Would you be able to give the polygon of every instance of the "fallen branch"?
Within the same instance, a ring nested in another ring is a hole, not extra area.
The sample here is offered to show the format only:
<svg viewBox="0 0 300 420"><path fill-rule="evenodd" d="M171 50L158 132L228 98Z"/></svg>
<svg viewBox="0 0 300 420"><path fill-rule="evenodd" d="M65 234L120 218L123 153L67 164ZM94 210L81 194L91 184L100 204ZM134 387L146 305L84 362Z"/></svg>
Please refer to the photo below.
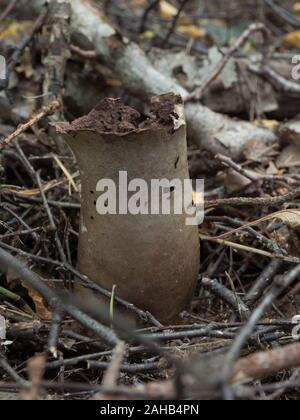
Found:
<svg viewBox="0 0 300 420"><path fill-rule="evenodd" d="M173 381L170 380L149 386L149 384L144 385L140 384L133 388L122 386L108 390L104 390L102 386L94 383L83 383L65 382L43 381L40 385L41 389L53 390L63 392L69 391L70 392L88 392L92 393L97 392L101 393L105 391L106 395L114 396L127 399L154 400L175 400L177 396L175 387ZM0 382L0 390L16 391L22 389L24 386L17 383Z"/></svg>
<svg viewBox="0 0 300 420"><path fill-rule="evenodd" d="M145 362L147 363L135 364L126 364L120 365L120 371L133 374L149 372L159 370L160 368L160 363L158 362ZM105 362L89 361L88 364L88 368L102 371L106 369L110 366L109 362ZM110 393L108 389L107 392L105 387L104 392Z"/></svg>
<svg viewBox="0 0 300 420"><path fill-rule="evenodd" d="M72 14L71 30L76 36L79 46L84 48L86 41L94 48L101 58L114 72L129 92L143 101L147 101L150 97L168 92L174 92L186 99L189 95L188 91L179 85L177 81L160 73L157 69L153 67L144 53L136 44L121 37L110 24L106 22L101 13L90 1L71 0ZM214 112L198 103L187 103L185 108L188 127L189 137L201 148L208 150L214 154L220 153L231 156L234 161L242 159L245 145L254 140L260 139L261 142L269 144L277 141L276 135L270 130L257 127L247 122L233 120L223 115ZM24 8L33 15L38 14L44 0L34 0L28 1L20 0L16 7L17 11L24 13ZM0 6L6 6L9 0L0 0Z"/></svg>
<svg viewBox="0 0 300 420"><path fill-rule="evenodd" d="M65 75L66 62L71 57L70 46L70 29L69 24L71 11L70 6L67 2L51 1L48 6L48 12L47 17L44 23L42 32L46 40L45 50L43 52L43 56L42 61L45 67L45 74L43 86L43 92L45 100L57 100L62 102L63 98L63 90ZM58 119L63 117L61 115Z"/></svg>
<svg viewBox="0 0 300 420"><path fill-rule="evenodd" d="M288 80L279 74L272 68L269 66L265 65L260 68L254 65L249 65L248 67L250 71L257 75L263 76L274 88L280 92L283 92L287 94L296 95L300 95L300 87L298 83Z"/></svg>
<svg viewBox="0 0 300 420"><path fill-rule="evenodd" d="M242 359L236 362L232 378L232 382L242 381L246 379L261 380L276 374L281 371L286 369L295 368L300 366L300 343L296 343L291 345L265 352L259 352Z"/></svg>
<svg viewBox="0 0 300 420"><path fill-rule="evenodd" d="M230 157L221 155L222 154L218 154L215 158L223 164L231 168L235 171L239 173L243 176L248 179L252 182L255 182L259 180L260 179L258 175L255 175L249 171L246 170L239 165L234 162L233 161Z"/></svg>
<svg viewBox="0 0 300 420"><path fill-rule="evenodd" d="M256 198L240 197L224 199L219 199L211 201L205 201L205 208L224 206L259 206L266 207L264 206L275 207L279 207L283 205L287 202L300 198L300 188L296 188L289 193L285 195L274 197L260 197Z"/></svg>

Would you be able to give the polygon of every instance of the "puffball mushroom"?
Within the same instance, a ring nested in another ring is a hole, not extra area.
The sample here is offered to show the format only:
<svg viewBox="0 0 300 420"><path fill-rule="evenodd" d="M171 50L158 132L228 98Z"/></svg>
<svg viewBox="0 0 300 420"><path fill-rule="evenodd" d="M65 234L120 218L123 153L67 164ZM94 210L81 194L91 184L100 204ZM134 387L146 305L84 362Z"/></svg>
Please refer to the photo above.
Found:
<svg viewBox="0 0 300 420"><path fill-rule="evenodd" d="M191 301L197 281L199 269L199 242L197 226L187 226L185 212L176 215L172 205L174 201L172 189L167 191L171 206L169 214L154 214L150 211L146 214L133 214L127 211L120 195L128 194L128 200L134 200L137 192L127 190L127 185L121 186L120 174L127 177L128 183L132 181L138 185L143 181L150 185L152 180L189 180L186 137L186 126L181 98L173 94L165 94L152 99L153 118L145 118L137 111L124 105L117 99L105 99L88 115L74 121L70 124L63 122L54 124L58 132L62 134L74 153L79 166L81 178L81 228L79 240L78 267L80 272L96 283L109 290L116 284L116 295L151 313L159 320L164 323L174 322L181 311L185 310ZM108 180L118 187L115 207L108 198L104 204L103 180ZM86 299L92 292L79 287L78 293ZM141 207L151 208L150 197L149 202L139 203ZM107 212L98 213L103 206L107 205ZM160 197L158 205L163 201Z"/></svg>

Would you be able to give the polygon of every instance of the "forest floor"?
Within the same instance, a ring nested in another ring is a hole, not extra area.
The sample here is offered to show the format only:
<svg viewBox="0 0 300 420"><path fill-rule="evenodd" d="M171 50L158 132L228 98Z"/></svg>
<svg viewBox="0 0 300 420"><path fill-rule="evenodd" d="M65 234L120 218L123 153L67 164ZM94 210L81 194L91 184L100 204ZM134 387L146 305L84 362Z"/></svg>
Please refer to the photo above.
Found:
<svg viewBox="0 0 300 420"><path fill-rule="evenodd" d="M188 157L191 178L205 180L205 221L199 228L201 248L201 266L197 289L188 311L182 313L179 325L161 325L141 310L146 322L145 328L134 332L123 331L122 340L114 348L95 335L89 323L78 329L81 315L71 316L71 309L53 307L25 277L11 267L14 263L1 266L0 289L0 400L12 398L36 399L221 399L298 400L300 396L300 354L299 331L300 299L300 121L299 117L300 89L299 49L300 45L300 4L293 1L190 1L104 0L94 2L115 29L145 52L152 66L187 91L186 104L200 103L218 115L228 116L233 127L231 142L219 148L214 139L197 142L198 133L188 131ZM7 61L7 81L0 79L0 248L15 257L13 261L26 264L50 290L72 290L77 267L77 252L80 223L80 177L74 156L48 124L64 118L70 121L87 113L104 97L121 97L124 103L140 108L149 93L142 90L137 96L133 81L123 79L121 70L91 43L78 46L66 12L54 14L51 7L31 14L32 0L20 11L20 2L0 0L0 51ZM239 123L249 122L246 138L239 142ZM263 143L259 137L262 127L272 141Z"/></svg>

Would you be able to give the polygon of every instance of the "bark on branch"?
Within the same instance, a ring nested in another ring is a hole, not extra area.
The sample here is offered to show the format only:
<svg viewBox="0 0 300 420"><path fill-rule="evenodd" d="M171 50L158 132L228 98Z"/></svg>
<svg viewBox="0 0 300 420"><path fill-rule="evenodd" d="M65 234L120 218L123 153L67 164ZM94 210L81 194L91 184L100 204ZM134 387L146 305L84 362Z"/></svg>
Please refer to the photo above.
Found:
<svg viewBox="0 0 300 420"><path fill-rule="evenodd" d="M300 366L300 343L296 343L291 345L265 352L259 352L251 355L236 362L232 378L232 382L240 381L250 377L253 380L261 380L276 374L280 371L298 367Z"/></svg>

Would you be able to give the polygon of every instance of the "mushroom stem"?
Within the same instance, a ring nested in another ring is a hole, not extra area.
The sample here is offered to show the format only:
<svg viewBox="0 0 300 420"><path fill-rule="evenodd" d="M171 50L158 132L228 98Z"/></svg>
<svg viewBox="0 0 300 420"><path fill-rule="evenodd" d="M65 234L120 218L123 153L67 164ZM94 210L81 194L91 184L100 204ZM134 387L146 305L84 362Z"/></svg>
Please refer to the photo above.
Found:
<svg viewBox="0 0 300 420"><path fill-rule="evenodd" d="M63 136L74 152L81 172L82 194L81 227L79 243L79 271L110 291L116 284L116 294L144 310L148 310L162 322L166 323L175 321L179 313L187 307L192 297L196 284L199 270L199 250L198 227L187 225L187 214L183 207L180 214L177 200L184 195L184 187L189 180L186 138L186 127L181 98L172 94L166 94L153 98L152 103L153 118L143 118L137 111L123 105L117 99L105 99L88 115L70 123L55 123L56 128ZM153 194L153 188L158 182L162 182L159 196ZM81 294L92 293L80 289ZM182 192L178 193L179 186L183 186ZM168 207L162 212L163 204ZM193 207L191 198L189 205Z"/></svg>

